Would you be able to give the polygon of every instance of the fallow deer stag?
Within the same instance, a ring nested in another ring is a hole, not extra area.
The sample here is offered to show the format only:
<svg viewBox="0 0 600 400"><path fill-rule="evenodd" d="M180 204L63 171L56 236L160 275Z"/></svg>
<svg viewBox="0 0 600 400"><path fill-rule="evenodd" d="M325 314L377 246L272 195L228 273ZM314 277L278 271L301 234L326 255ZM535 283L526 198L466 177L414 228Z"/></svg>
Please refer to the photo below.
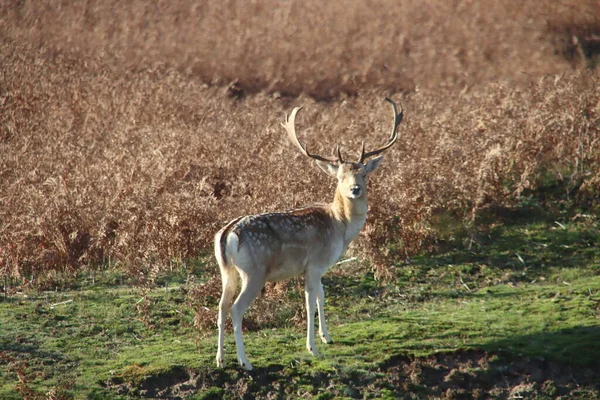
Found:
<svg viewBox="0 0 600 400"><path fill-rule="evenodd" d="M231 310L238 362L245 370L251 370L252 366L246 356L242 332L242 318L245 311L261 291L267 281L278 281L305 275L305 296L308 321L306 347L314 356L318 354L314 339L315 307L318 311L320 336L323 342L332 343L326 325L324 310L324 292L321 279L325 272L336 263L365 224L367 211L367 195L366 176L380 166L383 156L368 159L381 153L393 145L397 139L397 129L403 118L403 112L398 113L396 104L390 99L385 99L393 105L394 123L390 138L386 144L373 151L365 152L364 140L358 162L344 161L338 144L336 157L327 157L310 153L305 145L300 142L295 131L295 118L301 107L295 107L282 124L293 144L306 156L315 160L319 167L338 181L333 203L317 204L282 212L270 213L239 217L230 222L215 235L215 254L221 271L223 292L219 304L217 366L223 367L224 325L229 308ZM237 289L239 277L241 277L241 292L232 304Z"/></svg>

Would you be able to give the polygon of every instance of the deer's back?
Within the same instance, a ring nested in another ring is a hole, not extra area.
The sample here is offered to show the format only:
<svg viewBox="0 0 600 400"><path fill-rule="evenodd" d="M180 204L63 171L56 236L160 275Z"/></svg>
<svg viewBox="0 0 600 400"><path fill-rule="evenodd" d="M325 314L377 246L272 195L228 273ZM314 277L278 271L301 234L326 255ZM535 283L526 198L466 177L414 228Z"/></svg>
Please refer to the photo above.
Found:
<svg viewBox="0 0 600 400"><path fill-rule="evenodd" d="M252 267L245 268L244 264L252 264L255 272L257 267L262 269L261 273L265 274L267 280L274 281L286 279L304 274L308 265L319 268L327 268L338 260L344 248L343 233L332 217L328 205L316 205L282 212L259 214L242 218L232 227L230 234L236 235L237 243L237 249L230 249L234 264L241 270L251 270Z"/></svg>

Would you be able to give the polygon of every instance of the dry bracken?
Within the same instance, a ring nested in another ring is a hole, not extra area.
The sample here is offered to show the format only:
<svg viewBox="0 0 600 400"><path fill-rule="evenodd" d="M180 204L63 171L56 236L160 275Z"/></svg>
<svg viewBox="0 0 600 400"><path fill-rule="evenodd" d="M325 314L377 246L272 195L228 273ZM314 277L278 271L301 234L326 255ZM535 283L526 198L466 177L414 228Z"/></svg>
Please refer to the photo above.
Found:
<svg viewBox="0 0 600 400"><path fill-rule="evenodd" d="M322 143L321 154L340 141L345 148L354 149L373 132L386 132L384 96L393 96L403 104L406 114L401 140L389 152L383 167L386 184L373 180L371 210L364 233L352 250L373 259L378 278L391 275L390 265L435 243L432 221L442 212L451 212L467 221L474 221L481 208L511 205L523 192L536 189L544 177L570 181L584 201L593 201L598 191L600 116L598 57L600 15L598 1L432 1L324 3L320 2L196 2L188 0L149 3L136 0L125 3L113 1L72 2L68 1L4 2L0 8L0 273L10 283L53 287L57 281L85 269L112 266L125 269L140 283L151 282L158 272L176 262L197 256L211 247L212 234L227 220L240 214L271 211L321 200L332 189L329 180L308 166L301 175L278 121L294 105L305 105L306 141ZM372 143L384 142L383 134Z"/></svg>

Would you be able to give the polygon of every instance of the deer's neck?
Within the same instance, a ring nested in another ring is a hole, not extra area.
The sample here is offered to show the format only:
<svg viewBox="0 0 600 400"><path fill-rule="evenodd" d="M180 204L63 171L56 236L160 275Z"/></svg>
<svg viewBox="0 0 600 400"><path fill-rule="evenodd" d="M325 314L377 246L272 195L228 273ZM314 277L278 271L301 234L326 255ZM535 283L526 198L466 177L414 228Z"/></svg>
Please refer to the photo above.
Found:
<svg viewBox="0 0 600 400"><path fill-rule="evenodd" d="M365 191L360 198L355 199L351 199L345 196L337 189L331 207L335 218L344 224L346 232L345 233L345 238L348 242L354 239L358 234L364 225L366 220L367 210L368 212L367 195Z"/></svg>

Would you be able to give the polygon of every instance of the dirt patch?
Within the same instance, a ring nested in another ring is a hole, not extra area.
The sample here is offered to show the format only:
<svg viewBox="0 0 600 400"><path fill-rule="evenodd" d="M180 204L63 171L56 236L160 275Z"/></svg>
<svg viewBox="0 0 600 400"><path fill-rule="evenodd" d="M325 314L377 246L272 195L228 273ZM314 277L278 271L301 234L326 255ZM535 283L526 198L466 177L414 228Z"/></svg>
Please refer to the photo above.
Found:
<svg viewBox="0 0 600 400"><path fill-rule="evenodd" d="M402 397L410 393L420 393L428 397L453 399L522 398L539 398L561 396L569 398L591 398L597 395L600 386L594 376L594 368L580 368L542 359L521 358L507 358L500 355L481 351L458 352L439 354L425 358L415 358L404 356L393 356L380 366L384 376L381 381L382 385L391 384Z"/></svg>
<svg viewBox="0 0 600 400"><path fill-rule="evenodd" d="M239 370L218 369L200 370L195 370L179 366L175 366L167 370L133 381L122 377L116 377L107 382L103 382L103 386L110 391L117 394L143 398L164 398L177 400L186 398L190 395L199 392L203 393L202 398L209 399L213 398L218 399L225 397L229 394L238 398L253 398L258 394L265 391L280 393L279 386L275 381L285 381L285 374L281 373L283 366L276 365L265 368L260 368L250 373Z"/></svg>
<svg viewBox="0 0 600 400"><path fill-rule="evenodd" d="M290 396L305 396L366 398L385 393L401 399L423 398L472 399L556 398L560 396L571 399L597 398L600 393L600 385L594 375L595 367L575 367L541 359L510 359L501 355L479 351L462 351L419 358L403 355L394 355L377 367L367 371L360 370L335 373L318 372L307 373L277 365L257 369L249 374L240 370L194 370L178 367L144 378L135 384L124 382L122 378L116 378L106 384L106 388L114 393L145 398L158 398L181 399L194 393L201 393L203 398L286 398Z"/></svg>

